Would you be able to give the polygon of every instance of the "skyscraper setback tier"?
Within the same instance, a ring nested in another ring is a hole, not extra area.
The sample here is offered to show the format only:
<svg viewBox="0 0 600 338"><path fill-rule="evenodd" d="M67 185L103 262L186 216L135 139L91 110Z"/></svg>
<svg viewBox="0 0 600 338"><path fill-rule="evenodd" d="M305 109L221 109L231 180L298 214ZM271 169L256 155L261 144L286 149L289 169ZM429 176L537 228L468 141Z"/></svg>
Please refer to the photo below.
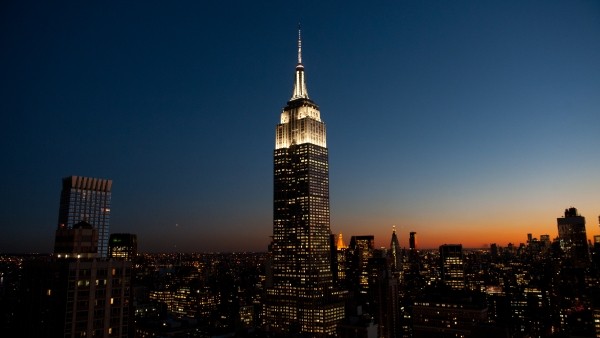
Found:
<svg viewBox="0 0 600 338"><path fill-rule="evenodd" d="M83 221L91 225L97 231L98 241L98 257L106 258L108 253L111 196L112 180L75 176L71 176L63 179L59 211L58 228L74 229L75 225Z"/></svg>
<svg viewBox="0 0 600 338"><path fill-rule="evenodd" d="M304 70L301 57L301 40L299 35L298 44L298 63L296 67L294 90L291 99L281 113L281 120L276 129L276 141L274 155L274 193L273 238L270 245L271 267L264 310L267 327L270 331L285 335L297 332L309 333L313 336L325 336L334 334L337 321L344 318L344 306L334 288L331 267L328 156L326 141L325 124L321 121L319 108L308 96L305 83Z"/></svg>

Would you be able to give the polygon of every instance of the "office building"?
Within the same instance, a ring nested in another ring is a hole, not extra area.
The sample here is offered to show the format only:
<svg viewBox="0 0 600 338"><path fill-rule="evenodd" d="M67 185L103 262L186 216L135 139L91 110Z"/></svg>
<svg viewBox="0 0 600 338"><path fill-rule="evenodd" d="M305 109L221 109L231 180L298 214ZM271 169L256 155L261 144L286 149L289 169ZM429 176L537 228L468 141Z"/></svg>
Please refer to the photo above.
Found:
<svg viewBox="0 0 600 338"><path fill-rule="evenodd" d="M464 264L461 244L444 244L439 247L441 263L441 275L443 283L453 289L458 290L463 290L465 287Z"/></svg>
<svg viewBox="0 0 600 338"><path fill-rule="evenodd" d="M394 272L401 270L401 254L399 242L397 237L396 232L395 226L393 226L393 231L391 240L390 244L390 248L389 255L391 263L391 271Z"/></svg>
<svg viewBox="0 0 600 338"><path fill-rule="evenodd" d="M478 325L486 323L488 319L488 309L485 298L480 294L464 293L461 291L453 291L449 293L440 293L432 292L419 296L415 301L413 307L413 337L480 337L489 335L479 335L474 332Z"/></svg>
<svg viewBox="0 0 600 338"><path fill-rule="evenodd" d="M410 232L409 237L409 248L412 252L413 251L417 249L417 241L416 237L417 233L415 232Z"/></svg>
<svg viewBox="0 0 600 338"><path fill-rule="evenodd" d="M346 281L347 259L347 250L348 248L343 239L342 232L337 237L335 248L335 253L336 257L335 262L336 268L331 270L334 271L334 280L338 286L342 286L346 285L347 279Z"/></svg>
<svg viewBox="0 0 600 338"><path fill-rule="evenodd" d="M109 258L119 258L127 260L133 260L137 255L137 237L135 234L123 233L116 233L110 235L109 242Z"/></svg>
<svg viewBox="0 0 600 338"><path fill-rule="evenodd" d="M367 268L369 259L373 257L374 247L374 235L363 235L361 236L352 236L350 242L348 262L348 268L347 275L353 285L354 288L357 292L366 294L369 287L369 272Z"/></svg>
<svg viewBox="0 0 600 338"><path fill-rule="evenodd" d="M110 216L111 196L112 180L93 178L78 176L71 176L63 179L60 201L58 224L58 229L73 229L75 225L83 221L89 224L96 230L98 238L97 251L99 258L106 258L108 255L108 247Z"/></svg>
<svg viewBox="0 0 600 338"><path fill-rule="evenodd" d="M301 51L301 37L298 33L298 62L296 66L294 89L291 98L283 109L280 122L276 128L274 159L274 190L273 237L269 248L271 260L270 273L264 307L265 327L275 334L289 335L295 333L304 333L313 336L326 336L335 334L337 322L344 317L344 304L336 297L331 266L329 183L328 153L325 126L321 119L318 105L308 97Z"/></svg>
<svg viewBox="0 0 600 338"><path fill-rule="evenodd" d="M590 261L588 243L585 224L585 218L579 215L576 208L572 207L565 210L563 218L557 218L558 232L561 248L563 250L566 261L577 267L584 267L588 265Z"/></svg>

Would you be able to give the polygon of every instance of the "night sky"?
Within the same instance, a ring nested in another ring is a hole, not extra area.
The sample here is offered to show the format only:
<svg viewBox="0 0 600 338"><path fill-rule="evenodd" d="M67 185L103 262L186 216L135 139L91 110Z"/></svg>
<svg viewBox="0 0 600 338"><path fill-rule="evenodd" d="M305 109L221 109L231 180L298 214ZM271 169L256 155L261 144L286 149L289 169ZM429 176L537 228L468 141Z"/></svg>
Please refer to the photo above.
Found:
<svg viewBox="0 0 600 338"><path fill-rule="evenodd" d="M525 242L527 233L557 235L556 218L573 205L587 220L588 237L600 233L600 3L596 1L342 1L241 1L33 2L8 0L0 4L0 73L1 151L0 252L52 252L62 177L74 175L113 179L111 232L137 233L141 251L266 251L272 232L272 169L275 129L282 108L291 97L296 59L297 24L302 22L303 54L309 96L318 104L327 127L330 164L331 229L335 233L342 232L347 243L352 235L375 235L377 246L389 246L393 224L397 226L401 246L408 246L408 232L416 230L420 247L436 247L444 243L461 243L466 247Z"/></svg>

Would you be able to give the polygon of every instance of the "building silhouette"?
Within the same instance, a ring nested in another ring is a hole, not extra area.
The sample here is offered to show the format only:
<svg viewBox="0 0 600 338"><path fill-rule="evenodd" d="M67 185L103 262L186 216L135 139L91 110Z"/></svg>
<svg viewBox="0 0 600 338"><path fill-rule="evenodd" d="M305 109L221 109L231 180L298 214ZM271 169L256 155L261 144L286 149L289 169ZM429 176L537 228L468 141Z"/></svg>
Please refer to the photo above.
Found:
<svg viewBox="0 0 600 338"><path fill-rule="evenodd" d="M273 235L269 250L271 256L270 273L264 307L264 318L267 329L277 334L305 333L315 337L335 334L337 322L344 317L344 306L335 293L331 265L328 151L326 144L325 124L321 120L318 105L310 99L307 93L301 49L301 38L299 30L298 43L298 60L292 97L283 109L280 122L277 126L274 156L274 194Z"/></svg>
<svg viewBox="0 0 600 338"><path fill-rule="evenodd" d="M392 272L396 272L400 270L401 270L401 251L398 239L396 234L396 230L394 225L393 227L393 231L390 243L389 258L390 256L391 266Z"/></svg>
<svg viewBox="0 0 600 338"><path fill-rule="evenodd" d="M27 322L21 322L20 336L33 337L129 337L132 333L133 314L131 300L132 260L126 259L109 259L98 255L102 242L98 235L104 233L108 238L108 225L110 210L110 190L112 182L108 180L72 176L64 178L59 211L59 225L56 232L54 253L53 257L43 257L26 263L23 270L24 280L20 303L16 308L19 317Z"/></svg>
<svg viewBox="0 0 600 338"><path fill-rule="evenodd" d="M63 177L58 220L58 229L73 229L75 225L83 221L89 224L96 230L98 239L97 250L98 257L105 258L108 256L108 247L110 216L111 196L112 180L77 176Z"/></svg>
<svg viewBox="0 0 600 338"><path fill-rule="evenodd" d="M442 282L447 286L455 290L463 290L465 286L464 263L463 259L462 246L461 244L444 244L439 247L441 263L441 272Z"/></svg>
<svg viewBox="0 0 600 338"><path fill-rule="evenodd" d="M564 210L564 217L557 219L558 232L561 248L567 261L575 266L584 267L588 265L590 261L588 243L585 224L585 218L579 215L576 208L572 207Z"/></svg>
<svg viewBox="0 0 600 338"><path fill-rule="evenodd" d="M367 267L369 259L373 257L374 247L374 235L363 235L361 236L352 236L350 242L348 258L348 268L347 275L352 286L351 288L358 294L366 294L369 287L369 272Z"/></svg>
<svg viewBox="0 0 600 338"><path fill-rule="evenodd" d="M417 249L416 242L417 242L416 237L417 233L415 232L410 232L409 237L409 247L411 251L413 251Z"/></svg>
<svg viewBox="0 0 600 338"><path fill-rule="evenodd" d="M71 257L80 258L94 258L97 256L98 244L98 232L92 225L84 221L81 221L73 226L72 228L60 227L56 230L54 254L57 258L67 258Z"/></svg>

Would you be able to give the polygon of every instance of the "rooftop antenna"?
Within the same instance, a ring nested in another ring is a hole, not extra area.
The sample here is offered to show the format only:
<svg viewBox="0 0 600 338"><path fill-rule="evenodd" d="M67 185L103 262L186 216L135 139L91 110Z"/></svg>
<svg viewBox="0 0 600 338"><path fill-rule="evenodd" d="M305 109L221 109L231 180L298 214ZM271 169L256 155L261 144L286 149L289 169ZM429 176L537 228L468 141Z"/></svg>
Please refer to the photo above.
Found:
<svg viewBox="0 0 600 338"><path fill-rule="evenodd" d="M302 57L301 40L301 25L302 24L298 23L298 64L302 64Z"/></svg>

